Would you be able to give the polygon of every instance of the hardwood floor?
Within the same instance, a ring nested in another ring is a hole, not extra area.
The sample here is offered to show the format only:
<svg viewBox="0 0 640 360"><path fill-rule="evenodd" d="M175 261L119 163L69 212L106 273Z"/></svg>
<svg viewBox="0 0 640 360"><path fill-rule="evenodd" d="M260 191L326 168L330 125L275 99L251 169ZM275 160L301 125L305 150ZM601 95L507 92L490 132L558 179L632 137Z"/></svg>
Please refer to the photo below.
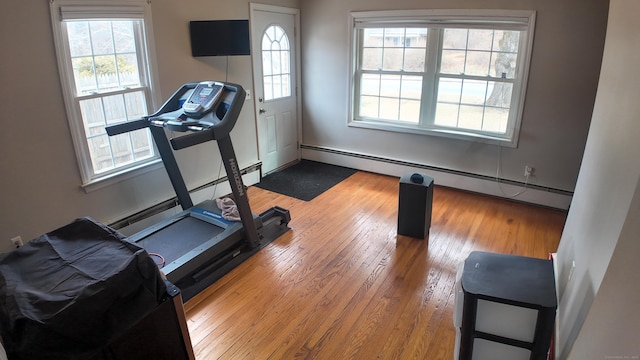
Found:
<svg viewBox="0 0 640 360"><path fill-rule="evenodd" d="M565 212L523 204L436 186L434 192L432 223L428 241L397 235L398 178L359 172L308 203L250 186L248 191L253 212L258 213L276 204L291 211L290 231L185 304L188 324L196 358L200 360L217 359L453 359L455 331L452 321L456 270L472 250L480 250L543 258L556 251L566 217Z"/></svg>

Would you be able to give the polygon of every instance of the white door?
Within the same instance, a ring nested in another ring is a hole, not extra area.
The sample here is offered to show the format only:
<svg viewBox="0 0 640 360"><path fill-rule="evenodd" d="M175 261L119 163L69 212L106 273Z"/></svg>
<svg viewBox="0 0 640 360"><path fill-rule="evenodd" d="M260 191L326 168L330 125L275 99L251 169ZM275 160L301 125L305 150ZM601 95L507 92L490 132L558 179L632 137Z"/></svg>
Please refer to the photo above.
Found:
<svg viewBox="0 0 640 360"><path fill-rule="evenodd" d="M267 174L279 169L299 159L299 137L300 131L298 111L297 80L296 66L298 57L295 28L299 10L251 3L251 29L255 92L254 97L257 120L259 150L263 174Z"/></svg>

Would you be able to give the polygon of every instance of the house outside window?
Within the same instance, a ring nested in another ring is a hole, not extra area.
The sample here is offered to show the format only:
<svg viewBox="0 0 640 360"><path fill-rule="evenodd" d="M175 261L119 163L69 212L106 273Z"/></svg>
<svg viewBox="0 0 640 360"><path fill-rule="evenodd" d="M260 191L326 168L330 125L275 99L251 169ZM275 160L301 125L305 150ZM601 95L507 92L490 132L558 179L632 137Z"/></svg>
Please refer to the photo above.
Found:
<svg viewBox="0 0 640 360"><path fill-rule="evenodd" d="M439 10L435 11L409 11L359 12L352 13L353 36L353 74L351 88L353 92L349 126L404 132L445 136L517 146L530 58L535 11L483 11Z"/></svg>
<svg viewBox="0 0 640 360"><path fill-rule="evenodd" d="M105 126L138 119L152 111L157 103L152 94L156 80L150 55L153 43L150 35L151 17L149 2L129 0L106 2L81 2L73 0L52 0L51 5L52 24L66 108L84 187L124 173L129 173L159 160L148 128L111 137L106 134Z"/></svg>

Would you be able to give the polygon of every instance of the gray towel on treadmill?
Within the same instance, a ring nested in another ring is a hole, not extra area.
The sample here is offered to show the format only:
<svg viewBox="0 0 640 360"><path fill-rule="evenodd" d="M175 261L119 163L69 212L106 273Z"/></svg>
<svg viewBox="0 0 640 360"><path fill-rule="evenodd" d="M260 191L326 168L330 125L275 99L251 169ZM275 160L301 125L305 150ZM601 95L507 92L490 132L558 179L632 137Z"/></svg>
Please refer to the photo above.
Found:
<svg viewBox="0 0 640 360"><path fill-rule="evenodd" d="M236 221L236 222L241 220L239 214L237 207L233 199L228 197L220 198L216 199L216 204L220 209L222 213L223 218L230 221Z"/></svg>

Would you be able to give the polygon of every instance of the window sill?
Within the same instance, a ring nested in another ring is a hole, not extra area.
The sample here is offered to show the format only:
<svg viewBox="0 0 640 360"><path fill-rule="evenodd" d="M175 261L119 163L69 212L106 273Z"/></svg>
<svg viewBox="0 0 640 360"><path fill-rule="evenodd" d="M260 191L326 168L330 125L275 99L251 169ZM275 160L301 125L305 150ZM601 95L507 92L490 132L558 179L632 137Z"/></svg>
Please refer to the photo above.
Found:
<svg viewBox="0 0 640 360"><path fill-rule="evenodd" d="M143 174L163 168L163 165L161 159L156 159L141 165L108 175L100 178L94 179L86 183L81 185L85 193L90 193L129 179L139 176Z"/></svg>
<svg viewBox="0 0 640 360"><path fill-rule="evenodd" d="M517 148L517 138L509 139L496 136L492 136L485 134L479 134L468 132L444 129L425 128L421 127L383 122L361 120L355 121L351 120L348 124L349 127L371 129L394 132L432 136L444 137L449 138L497 145L507 147Z"/></svg>

